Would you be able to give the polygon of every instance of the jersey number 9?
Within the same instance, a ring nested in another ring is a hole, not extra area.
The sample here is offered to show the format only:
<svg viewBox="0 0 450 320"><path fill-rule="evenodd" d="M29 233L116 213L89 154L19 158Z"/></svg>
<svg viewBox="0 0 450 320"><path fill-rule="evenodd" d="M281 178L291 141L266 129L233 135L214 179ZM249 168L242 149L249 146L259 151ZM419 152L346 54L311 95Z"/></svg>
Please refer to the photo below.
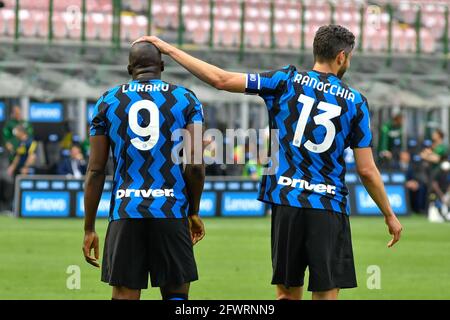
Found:
<svg viewBox="0 0 450 320"><path fill-rule="evenodd" d="M159 138L159 110L155 103L151 101L147 100L142 100L137 102L136 102L131 106L128 114L128 118L129 126L132 132L139 136L132 139L131 138L131 142L134 147L140 150L145 151L149 150L155 146ZM146 127L142 127L139 123L138 119L138 115L140 110L147 110L150 114L150 119L149 123ZM141 140L140 136L141 138L148 138L145 140Z"/></svg>

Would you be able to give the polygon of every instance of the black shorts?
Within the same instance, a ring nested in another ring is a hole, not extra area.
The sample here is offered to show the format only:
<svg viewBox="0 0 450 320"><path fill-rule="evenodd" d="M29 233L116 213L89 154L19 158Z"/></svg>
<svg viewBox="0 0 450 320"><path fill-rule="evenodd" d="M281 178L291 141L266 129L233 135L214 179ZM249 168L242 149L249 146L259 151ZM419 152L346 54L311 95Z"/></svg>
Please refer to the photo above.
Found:
<svg viewBox="0 0 450 320"><path fill-rule="evenodd" d="M148 277L150 273L152 287L163 287L169 285L179 285L197 280L198 276L189 229L188 220L184 219L123 219L110 222L107 230L102 265L102 273L101 280L113 286L121 286L131 289L146 289L148 285Z"/></svg>
<svg viewBox="0 0 450 320"><path fill-rule="evenodd" d="M309 267L309 282L308 291L320 292L336 288L352 288L357 286L353 257L349 217L345 214L324 210L308 209L277 205L272 205L272 255L273 275L272 284L279 284L288 287L298 287L304 285L305 268Z"/></svg>

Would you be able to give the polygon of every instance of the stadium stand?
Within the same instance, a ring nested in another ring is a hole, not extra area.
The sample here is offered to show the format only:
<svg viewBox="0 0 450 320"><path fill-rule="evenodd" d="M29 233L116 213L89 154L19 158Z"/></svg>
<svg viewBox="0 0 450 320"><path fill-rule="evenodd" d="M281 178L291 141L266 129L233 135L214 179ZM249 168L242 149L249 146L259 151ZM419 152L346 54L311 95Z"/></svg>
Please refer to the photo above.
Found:
<svg viewBox="0 0 450 320"><path fill-rule="evenodd" d="M276 0L274 4L273 28L275 35L275 45L281 48L299 48L303 42L307 49L312 45L312 37L318 27L331 21L345 26L353 30L357 36L363 31L363 49L374 51L383 51L387 49L389 23L390 19L388 10L374 11L375 6L359 1L336 1L334 5L330 2L322 0L314 1L298 1ZM416 24L420 23L420 40L424 52L433 54L438 48L437 42L443 37L445 7L449 5L450 1L420 1L420 19L418 23L418 1L374 1L373 4L393 3L393 50L399 52L412 52L416 50ZM185 0L181 11L183 19L179 17L179 0L166 0L153 2L151 23L162 33L179 28L180 20L187 34L187 40L198 45L208 45L211 24L210 15L210 0ZM236 47L240 42L242 8L239 0L216 0L213 9L213 44L225 47ZM250 48L271 48L270 30L271 12L271 2L262 0L245 1L246 7L244 19L245 43ZM81 8L81 0L63 0L54 2L52 21L55 39L79 39L82 21ZM20 24L20 35L29 38L47 38L49 26L49 1L22 0L20 4L19 16ZM107 0L87 0L86 35L88 40L111 40L113 15L111 1ZM147 1L129 0L122 1L121 30L120 36L123 41L129 41L143 35L147 29L148 19ZM0 14L0 35L10 37L14 36L15 0L8 0ZM364 12L361 16L361 6ZM301 41L303 34L305 39Z"/></svg>

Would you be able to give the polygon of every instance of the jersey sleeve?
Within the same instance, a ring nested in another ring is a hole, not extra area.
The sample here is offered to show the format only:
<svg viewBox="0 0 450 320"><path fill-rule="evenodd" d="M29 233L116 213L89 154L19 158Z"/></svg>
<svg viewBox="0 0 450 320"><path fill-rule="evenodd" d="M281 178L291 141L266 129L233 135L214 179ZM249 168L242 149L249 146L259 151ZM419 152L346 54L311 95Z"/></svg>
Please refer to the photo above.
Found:
<svg viewBox="0 0 450 320"><path fill-rule="evenodd" d="M372 147L372 134L370 126L370 116L368 107L368 103L366 99L363 100L359 107L357 106L356 114L353 122L352 129L352 134L350 142L351 149L358 148Z"/></svg>
<svg viewBox="0 0 450 320"><path fill-rule="evenodd" d="M189 104L187 108L186 120L186 124L199 123L203 124L204 122L204 117L203 108L202 104L193 92L189 91L187 91L186 96L189 102Z"/></svg>
<svg viewBox="0 0 450 320"><path fill-rule="evenodd" d="M94 108L93 117L90 124L90 136L104 135L108 135L107 120L106 113L108 104L105 102L105 98L106 94L104 94L97 102Z"/></svg>
<svg viewBox="0 0 450 320"><path fill-rule="evenodd" d="M264 98L267 97L274 96L283 92L286 86L287 81L295 70L294 66L289 65L284 68L257 74L253 73L247 74L246 79L246 88L245 90L246 94L257 94Z"/></svg>

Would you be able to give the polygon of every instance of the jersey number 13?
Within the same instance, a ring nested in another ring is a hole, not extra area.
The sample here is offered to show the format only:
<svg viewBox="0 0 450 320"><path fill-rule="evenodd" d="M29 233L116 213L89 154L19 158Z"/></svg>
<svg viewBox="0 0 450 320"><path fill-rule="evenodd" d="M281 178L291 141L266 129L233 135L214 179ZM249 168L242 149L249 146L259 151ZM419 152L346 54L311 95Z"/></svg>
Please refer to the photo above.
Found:
<svg viewBox="0 0 450 320"><path fill-rule="evenodd" d="M326 111L313 117L313 120L316 125L324 126L326 130L326 134L322 143L316 144L309 140L304 143L304 147L308 150L315 153L322 153L328 150L331 146L334 140L336 133L336 129L331 119L338 117L341 113L341 107L324 101L320 101L317 107L320 110ZM302 140L307 122L315 102L315 100L308 96L301 94L298 99L298 102L302 103L303 107L298 120L296 129L294 134L293 145L297 147L301 147Z"/></svg>

